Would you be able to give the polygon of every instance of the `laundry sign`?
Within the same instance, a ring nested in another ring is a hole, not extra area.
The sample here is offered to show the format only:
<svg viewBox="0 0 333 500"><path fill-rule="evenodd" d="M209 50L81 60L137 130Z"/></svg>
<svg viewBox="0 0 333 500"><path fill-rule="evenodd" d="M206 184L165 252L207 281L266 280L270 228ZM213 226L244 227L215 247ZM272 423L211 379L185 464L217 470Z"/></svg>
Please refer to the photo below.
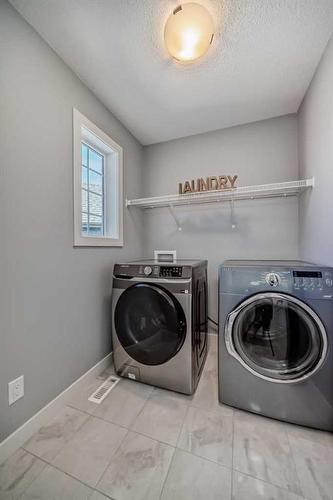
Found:
<svg viewBox="0 0 333 500"><path fill-rule="evenodd" d="M236 188L235 184L238 177L237 175L229 176L231 175L223 175L219 176L212 176L204 178L199 178L195 180L186 181L183 183L179 183L179 194L193 193L214 190L218 190Z"/></svg>

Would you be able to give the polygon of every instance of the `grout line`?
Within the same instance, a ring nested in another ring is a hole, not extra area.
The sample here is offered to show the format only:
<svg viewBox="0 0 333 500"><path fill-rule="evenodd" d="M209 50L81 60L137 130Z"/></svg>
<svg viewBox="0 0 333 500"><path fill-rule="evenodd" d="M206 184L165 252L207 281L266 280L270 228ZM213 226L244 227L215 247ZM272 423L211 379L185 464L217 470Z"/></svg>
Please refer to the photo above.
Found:
<svg viewBox="0 0 333 500"><path fill-rule="evenodd" d="M204 457L199 456L192 453L186 450L181 449L164 442L163 442L141 433L136 433L144 436L142 437L147 437L160 443L168 446L174 450L172 459L171 459L169 468L171 467L171 463L176 452L177 451L185 453L189 455L205 461L219 466L227 470L232 471L231 468L216 462L211 459ZM74 479L84 485L92 489L104 494L104 493L97 489L97 483L94 487L72 475L72 474L61 469L60 467L45 459L40 457L34 453L23 450L27 453L33 456L43 462L47 465L52 467L57 470ZM124 438L116 450L117 452L127 435L127 433ZM252 476L248 475L250 474L244 474L252 478L259 479ZM111 456L110 463L114 455L116 452ZM266 481L263 482L270 484L274 484ZM240 470L236 472L241 472ZM290 494L290 490L285 490L289 491ZM108 468L110 464L109 462ZM103 476L105 472L104 470Z"/></svg>
<svg viewBox="0 0 333 500"><path fill-rule="evenodd" d="M39 456L34 453L25 451L28 453L46 464L46 466L49 466L55 469L69 477L76 480L76 481L93 490L95 489L95 488L81 480L67 472L64 471L57 466L48 461L44 458L39 457ZM44 468L42 472L46 469Z"/></svg>
<svg viewBox="0 0 333 500"><path fill-rule="evenodd" d="M191 456L205 461L218 466L228 471L232 471L233 470L229 467L225 465L215 461L206 457L200 456L193 453L187 450L181 449L182 448L177 448L177 451L185 453Z"/></svg>
<svg viewBox="0 0 333 500"><path fill-rule="evenodd" d="M60 454L68 443L70 441L71 441L74 436L89 420L91 416L91 415L86 412L79 410L76 408L69 407L72 409L87 416L88 417L84 420L63 445L52 459L53 461ZM44 458L39 457L33 453L29 450L25 448L25 444L30 441L33 437L37 435L43 427L46 427L50 424L45 424L38 429L36 433L33 434L29 440L24 443L21 447L25 451L36 456L47 463L52 463L50 462L49 462ZM60 411L58 414L53 417L50 421L50 423L60 415ZM63 405L65 406L61 410L65 410L68 405Z"/></svg>
<svg viewBox="0 0 333 500"><path fill-rule="evenodd" d="M233 412L232 419L232 467L233 469L234 461L234 451L235 433L235 412Z"/></svg>
<svg viewBox="0 0 333 500"><path fill-rule="evenodd" d="M235 477L234 470L234 452L235 432L235 412L233 412L232 419L232 459L231 466L232 470L231 477L231 500L233 500L234 490L234 475Z"/></svg>
<svg viewBox="0 0 333 500"><path fill-rule="evenodd" d="M298 487L298 494L303 496L303 489L302 489L300 480L299 476L296 462L294 457L294 453L290 442L288 430L286 428L285 431L284 431L286 435L290 451L291 457L291 459L294 465L295 471Z"/></svg>
<svg viewBox="0 0 333 500"><path fill-rule="evenodd" d="M166 483L169 476L172 464L174 460L175 455L177 450L178 449L174 448L174 451L171 459L169 465L168 469L163 482L160 493L159 498L159 500L163 497L162 496L164 489Z"/></svg>
<svg viewBox="0 0 333 500"><path fill-rule="evenodd" d="M202 459L206 461L219 466L232 472L233 469L231 467L216 461L210 458L202 456L187 450L180 448L175 448L179 451L184 452L188 454L197 458Z"/></svg>
<svg viewBox="0 0 333 500"><path fill-rule="evenodd" d="M273 483L261 478L250 474L239 469L233 468L232 471L239 473L248 477L264 483L274 487L285 492L299 496L303 499L303 494L297 493L289 489L280 486L275 483Z"/></svg>
<svg viewBox="0 0 333 500"><path fill-rule="evenodd" d="M45 465L42 469L37 475L37 476L33 478L23 490L21 494L19 495L18 499L22 497L29 487L33 484L35 480L37 480L46 468L47 464L45 464ZM16 451L22 450L26 453L33 456L33 457L38 459L42 462L44 462L34 455L22 448L18 448L18 450ZM0 492L1 494L1 490Z"/></svg>
<svg viewBox="0 0 333 500"><path fill-rule="evenodd" d="M176 445L174 444L170 444L169 442L163 441L162 440L144 433L142 431L138 431L133 429L129 429L131 432L136 433L142 436L150 439L154 441L156 441L160 443L176 449Z"/></svg>
<svg viewBox="0 0 333 500"><path fill-rule="evenodd" d="M54 461L62 452L68 444L69 443L71 442L78 432L82 429L84 425L90 421L92 417L89 415L87 419L77 428L69 438L69 439L65 441L64 445L63 445L52 459ZM51 462L50 463L53 465Z"/></svg>
<svg viewBox="0 0 333 500"><path fill-rule="evenodd" d="M184 415L177 438L175 446L177 448L179 448L179 443L181 435L185 425L185 422L187 418L189 411L189 406L188 406Z"/></svg>
<svg viewBox="0 0 333 500"><path fill-rule="evenodd" d="M128 428L131 430L132 430L132 427L135 421L142 413L147 404L150 399L150 398L155 390L155 388L154 386L152 390L146 399L145 400L143 405L141 409L138 413L131 421Z"/></svg>
<svg viewBox="0 0 333 500"><path fill-rule="evenodd" d="M114 500L113 498L97 489L96 487L97 485L93 487L87 483L67 472L50 462L49 462L44 458L39 457L39 456L34 453L23 450L27 453L33 456L38 459L45 464L45 466L41 472L37 477L33 479L33 480L29 485L29 486L40 476L47 466L48 466L55 469L60 472L83 485L93 491L89 499L93 495L95 491L99 493L101 493L108 498L112 500ZM22 494L26 491L26 488ZM103 475L105 472L104 470Z"/></svg>
<svg viewBox="0 0 333 500"><path fill-rule="evenodd" d="M112 500L118 500L116 499L115 498L110 496L104 492L101 492L103 491L97 489L96 487L93 491L92 496L95 492L100 494L106 497L107 499Z"/></svg>
<svg viewBox="0 0 333 500"><path fill-rule="evenodd" d="M131 430L131 428L113 421L114 420L109 420L100 416L94 414L90 414L90 413L84 410L79 410L83 413L84 413L90 417L100 420L104 422L110 423L114 425L127 430ZM76 409L78 409L77 408L70 406L71 408Z"/></svg>
<svg viewBox="0 0 333 500"><path fill-rule="evenodd" d="M155 437L153 437L140 431L135 430L130 427L125 426L110 420L108 420L99 416L93 415L91 415L86 412L83 412L90 416L91 417L92 417L107 423L111 423L111 424L119 427L128 431L128 432L132 432L151 439L151 440L156 441L165 445L167 445L175 449L175 445L173 445L167 442L162 440ZM143 408L139 413L138 415L142 412ZM135 422L133 422L129 425L131 425ZM134 421L136 417L134 417Z"/></svg>
<svg viewBox="0 0 333 500"><path fill-rule="evenodd" d="M94 418L96 418L104 422L123 428L126 432L124 437L110 458L110 460L107 465L105 469L99 478L98 483L109 466L112 459L114 455L121 445L128 434L129 429L123 426L119 426L119 425L109 421L93 416L86 412L81 412L86 414L88 417L65 443L51 460L49 461L43 457L41 457L22 447L25 452L29 453L45 463L51 466L69 476L72 477L89 488L94 488L88 484L67 472L56 466L54 462L58 456L62 453L66 446L73 440L77 433L81 430L83 426Z"/></svg>
<svg viewBox="0 0 333 500"><path fill-rule="evenodd" d="M71 403L67 402L65 406L69 407L75 410L80 411L88 415L93 416L94 416L94 413L90 413L89 411L85 410L82 409L75 406Z"/></svg>
<svg viewBox="0 0 333 500"><path fill-rule="evenodd" d="M207 461L221 466L232 471L233 470L232 465L232 449L231 452L231 465L227 465L224 463L220 462L217 460L200 454L185 448L182 448L179 444L179 437L176 446L177 450L184 451L185 451L191 455L194 455L195 457L202 458ZM227 417L223 416L223 418L230 418L229 416Z"/></svg>
<svg viewBox="0 0 333 500"><path fill-rule="evenodd" d="M127 429L126 429L127 431L123 438L116 449L115 449L106 466L96 483L95 488L96 489L99 483L102 479L110 465L114 457L118 451L121 447L123 443L127 437L130 431Z"/></svg>
<svg viewBox="0 0 333 500"><path fill-rule="evenodd" d="M189 412L189 406L187 405L183 405L186 406L186 410L182 419L182 422L179 429L178 434L176 441L175 447L177 448L177 446L179 442L181 434L182 431L185 424L186 419Z"/></svg>
<svg viewBox="0 0 333 500"><path fill-rule="evenodd" d="M182 452L187 454L214 464L231 471L233 478L233 471L244 475L256 480L260 481L264 483L275 487L285 492L289 493L294 493L292 491L252 475L242 471L234 468L232 469L226 466L209 459L205 457L201 457L194 454L185 450L179 449L172 446L168 445L169 446L174 449L174 450L169 466L168 471L162 486L161 493L159 499L161 498L163 490L169 475L173 460L177 451ZM34 453L23 450L27 453L33 456L38 459L46 465L52 467L60 472L73 479L92 490L92 495L95 491L102 494L111 500L116 500L97 488L98 484L94 487L88 484L67 472L64 471L58 467L49 462L45 459L40 457ZM22 495L31 484L42 474L45 469L45 466L41 472L37 475L22 493ZM115 452L117 451L123 442L127 435L127 433L123 440ZM149 437L141 433L137 433L145 437ZM167 444L157 440L155 440L163 444ZM150 439L154 440L154 439L150 437ZM115 455L113 453L112 457ZM103 476L105 472L104 470Z"/></svg>
<svg viewBox="0 0 333 500"><path fill-rule="evenodd" d="M230 471L231 477L232 479L232 469L226 466L212 460L205 457L199 456L192 453L186 450L180 449L181 448L176 448L172 459L169 468L167 475L163 484L163 485L159 499L160 500L162 497L163 492L168 479L170 474L171 467L175 457L176 452L180 453L184 453L188 455L205 461L218 466L228 471Z"/></svg>
<svg viewBox="0 0 333 500"><path fill-rule="evenodd" d="M92 496L96 493L102 494L103 496L109 500L116 500L116 499L94 488L95 489L92 489L91 495L90 495L88 500L91 500Z"/></svg>
<svg viewBox="0 0 333 500"><path fill-rule="evenodd" d="M236 500L236 496L233 495L237 492L236 491L234 485L235 487L235 475L236 475L234 470L232 468L231 475L231 489L230 496L231 500Z"/></svg>

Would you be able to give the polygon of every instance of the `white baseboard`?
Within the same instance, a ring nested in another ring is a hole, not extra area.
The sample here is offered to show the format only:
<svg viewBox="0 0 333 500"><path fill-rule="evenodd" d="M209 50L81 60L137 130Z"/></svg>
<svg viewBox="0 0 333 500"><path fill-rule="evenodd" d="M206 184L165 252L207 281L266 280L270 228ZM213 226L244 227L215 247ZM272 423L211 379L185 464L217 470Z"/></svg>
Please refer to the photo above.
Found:
<svg viewBox="0 0 333 500"><path fill-rule="evenodd" d="M43 408L34 415L26 422L0 443L0 464L15 452L19 448L42 426L55 416L66 403L70 397L73 391L78 389L80 385L84 385L95 378L106 369L111 362L112 357L112 353L110 353L100 361L73 383Z"/></svg>

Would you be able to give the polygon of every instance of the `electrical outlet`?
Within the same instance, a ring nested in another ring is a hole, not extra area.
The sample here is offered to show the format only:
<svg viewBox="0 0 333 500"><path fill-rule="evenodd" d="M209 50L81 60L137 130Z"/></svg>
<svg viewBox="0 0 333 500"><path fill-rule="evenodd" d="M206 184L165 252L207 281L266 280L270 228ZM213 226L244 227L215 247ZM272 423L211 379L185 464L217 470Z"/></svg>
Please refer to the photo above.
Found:
<svg viewBox="0 0 333 500"><path fill-rule="evenodd" d="M9 405L11 405L24 396L24 377L23 375L8 383L8 385Z"/></svg>

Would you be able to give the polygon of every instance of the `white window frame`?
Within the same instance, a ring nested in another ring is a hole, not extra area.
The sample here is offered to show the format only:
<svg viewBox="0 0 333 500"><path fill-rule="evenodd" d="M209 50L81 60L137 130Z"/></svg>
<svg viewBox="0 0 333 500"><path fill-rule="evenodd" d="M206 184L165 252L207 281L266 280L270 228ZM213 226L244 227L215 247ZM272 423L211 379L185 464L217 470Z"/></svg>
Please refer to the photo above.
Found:
<svg viewBox="0 0 333 500"><path fill-rule="evenodd" d="M91 247L103 246L118 247L123 246L123 148L118 144L81 113L77 109L73 108L73 170L74 192L74 246L87 246ZM81 167L82 163L81 152L81 143L82 141L101 152L105 157L104 173L105 179L104 216L104 222L106 235L98 236L83 235L81 231L82 223L81 182Z"/></svg>

